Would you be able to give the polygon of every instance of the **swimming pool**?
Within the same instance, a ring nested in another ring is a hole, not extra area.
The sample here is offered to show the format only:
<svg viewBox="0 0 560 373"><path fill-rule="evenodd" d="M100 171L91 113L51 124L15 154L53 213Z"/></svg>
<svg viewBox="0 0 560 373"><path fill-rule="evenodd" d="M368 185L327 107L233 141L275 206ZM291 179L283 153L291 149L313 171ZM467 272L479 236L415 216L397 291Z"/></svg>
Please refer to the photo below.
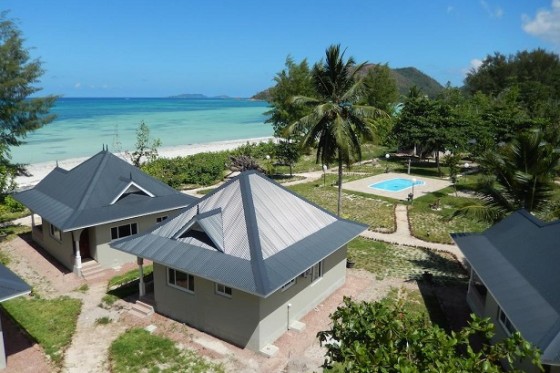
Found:
<svg viewBox="0 0 560 373"><path fill-rule="evenodd" d="M386 180L369 185L369 188L391 192L399 192L412 187L413 182L412 179L400 178L396 178L392 179ZM420 185L425 185L425 182L421 180L417 180L414 183L415 186Z"/></svg>

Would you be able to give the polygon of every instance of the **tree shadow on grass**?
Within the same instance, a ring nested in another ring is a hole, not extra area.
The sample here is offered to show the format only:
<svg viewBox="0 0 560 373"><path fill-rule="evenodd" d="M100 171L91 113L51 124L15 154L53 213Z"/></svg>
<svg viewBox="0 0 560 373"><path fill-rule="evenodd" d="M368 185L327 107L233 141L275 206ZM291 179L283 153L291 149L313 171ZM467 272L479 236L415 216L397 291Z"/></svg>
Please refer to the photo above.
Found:
<svg viewBox="0 0 560 373"><path fill-rule="evenodd" d="M426 259L410 259L410 261L415 267L419 269L417 273L413 274L410 278L417 281L419 289L429 314L431 321L447 331L457 331L464 327L470 319L470 309L466 301L466 296L468 284L468 273L455 257L450 254L427 249L421 249L426 255Z"/></svg>

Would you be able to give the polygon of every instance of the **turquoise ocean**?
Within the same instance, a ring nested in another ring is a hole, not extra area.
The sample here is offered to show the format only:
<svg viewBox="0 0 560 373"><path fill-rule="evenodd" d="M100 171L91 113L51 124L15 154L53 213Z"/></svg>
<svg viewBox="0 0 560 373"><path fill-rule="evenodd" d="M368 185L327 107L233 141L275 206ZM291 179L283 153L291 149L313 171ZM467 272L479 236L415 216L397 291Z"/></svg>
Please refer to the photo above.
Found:
<svg viewBox="0 0 560 373"><path fill-rule="evenodd" d="M186 98L59 98L51 111L58 116L55 121L29 134L25 140L25 144L11 149L13 162L30 164L91 156L103 149L103 145L108 145L110 152L133 151L136 140L136 131L142 120L149 126L151 138L160 138L163 148L175 146L264 137L273 136L272 125L264 123L267 118L264 114L269 108L266 102L241 99Z"/></svg>

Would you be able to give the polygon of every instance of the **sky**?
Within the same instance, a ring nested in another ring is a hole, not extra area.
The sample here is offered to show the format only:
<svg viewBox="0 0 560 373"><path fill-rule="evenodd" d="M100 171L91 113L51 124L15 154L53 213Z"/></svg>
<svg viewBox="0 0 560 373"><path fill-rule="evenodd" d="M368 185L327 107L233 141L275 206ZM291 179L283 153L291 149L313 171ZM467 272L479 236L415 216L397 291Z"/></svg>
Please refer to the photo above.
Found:
<svg viewBox="0 0 560 373"><path fill-rule="evenodd" d="M67 97L163 97L186 93L216 96L248 97L273 85L275 75L283 69L288 55L298 62L306 58L310 65L323 59L328 45L337 44L346 49L345 57L352 56L357 62L386 63L393 68L414 66L444 85L461 86L468 70L477 67L485 57L498 52L507 56L520 51L541 48L554 53L560 53L560 0L263 0L102 0L88 1L66 0L0 0L0 9L9 11L8 17L15 19L33 58L40 58L45 72L37 86L44 88L39 94L55 94Z"/></svg>

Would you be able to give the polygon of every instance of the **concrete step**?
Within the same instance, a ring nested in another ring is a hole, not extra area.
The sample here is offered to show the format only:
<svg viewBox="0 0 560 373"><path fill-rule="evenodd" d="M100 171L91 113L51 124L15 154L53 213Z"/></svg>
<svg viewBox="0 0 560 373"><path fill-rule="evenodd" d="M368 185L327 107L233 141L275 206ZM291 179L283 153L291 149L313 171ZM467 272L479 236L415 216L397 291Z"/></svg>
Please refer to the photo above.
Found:
<svg viewBox="0 0 560 373"><path fill-rule="evenodd" d="M129 311L129 313L133 315L141 318L145 318L150 316L155 312L153 306L150 305L139 300L138 299Z"/></svg>
<svg viewBox="0 0 560 373"><path fill-rule="evenodd" d="M106 270L106 269L100 266L96 261L92 260L82 264L82 275L86 281L90 281L97 278L101 277L105 274Z"/></svg>

